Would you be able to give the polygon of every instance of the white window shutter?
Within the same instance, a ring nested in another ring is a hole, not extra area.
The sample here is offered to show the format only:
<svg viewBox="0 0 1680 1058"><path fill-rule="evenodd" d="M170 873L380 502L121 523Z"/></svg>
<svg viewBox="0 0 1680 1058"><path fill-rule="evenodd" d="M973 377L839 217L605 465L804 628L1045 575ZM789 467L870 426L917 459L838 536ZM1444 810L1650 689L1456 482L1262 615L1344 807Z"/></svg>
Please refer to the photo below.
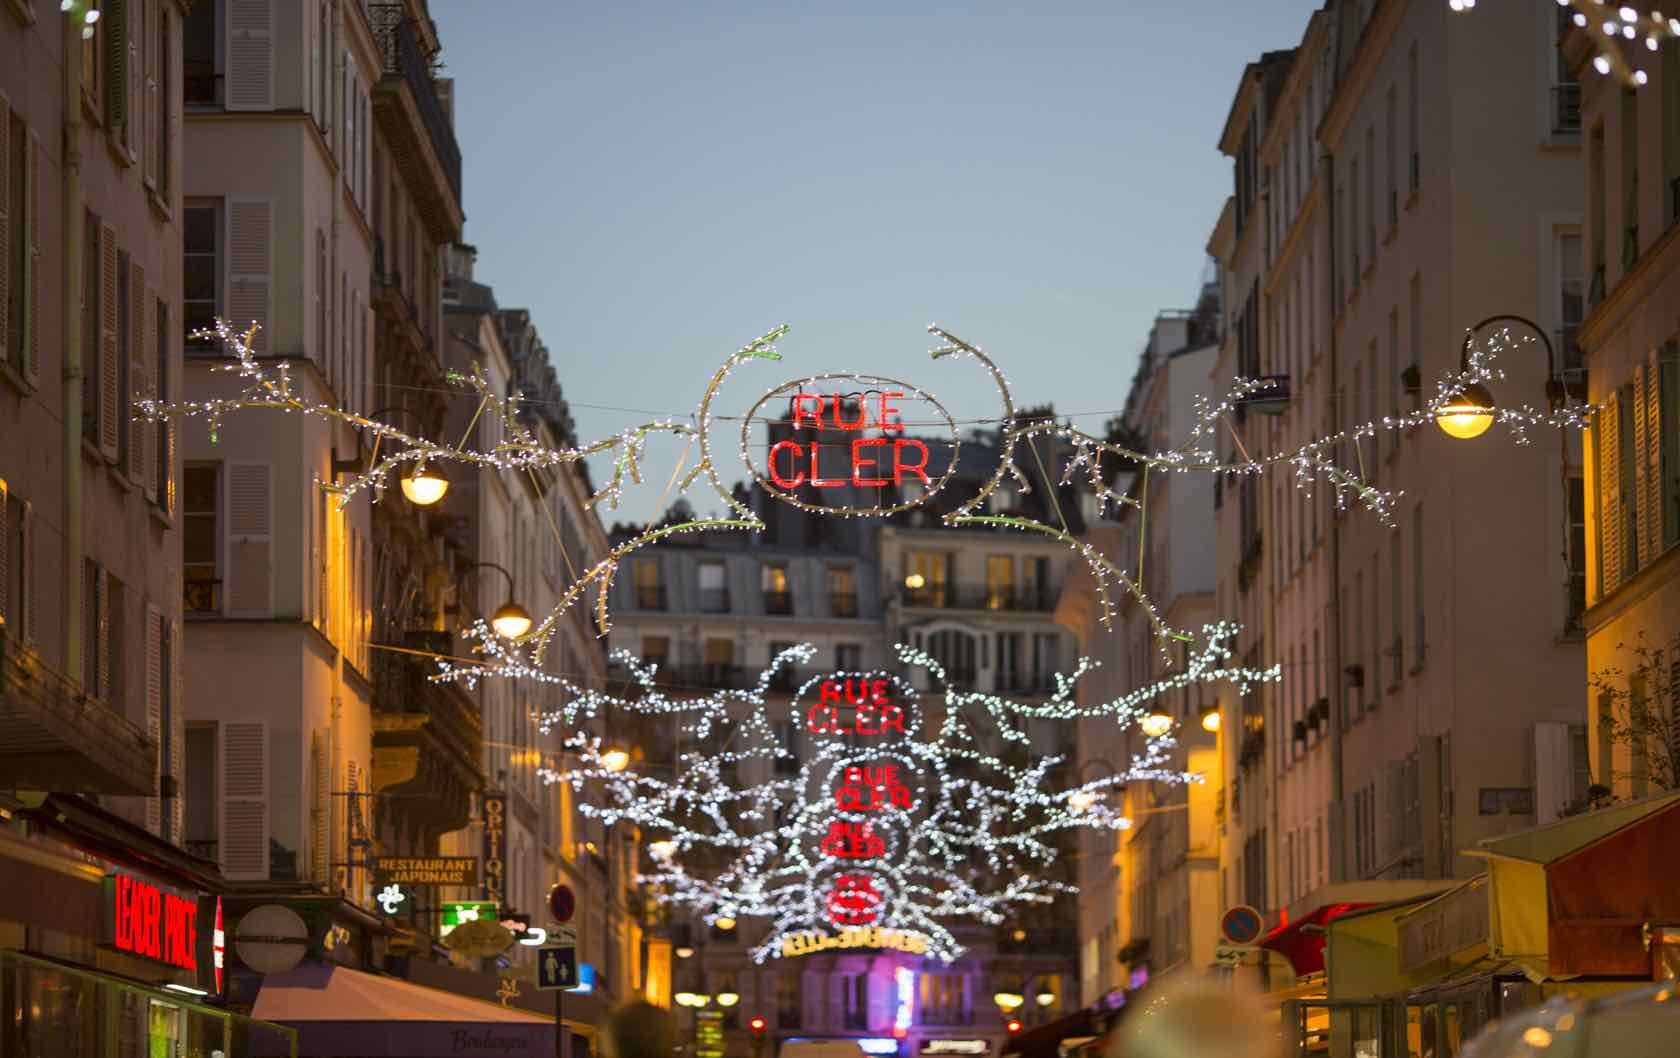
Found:
<svg viewBox="0 0 1680 1058"><path fill-rule="evenodd" d="M140 324L142 331L136 344L142 363L137 390L141 399L158 400L157 385L160 374L158 331L159 318L157 308L158 300L154 289L136 287L143 290L143 303L151 308L150 316ZM156 504L158 497L158 441L159 428L157 423L141 420L136 425L140 437L134 448L137 473L147 500Z"/></svg>
<svg viewBox="0 0 1680 1058"><path fill-rule="evenodd" d="M97 631L97 684L96 697L109 704L112 685L110 672L111 666L110 608L109 581L103 566L95 565L92 569L95 591L95 627Z"/></svg>
<svg viewBox="0 0 1680 1058"><path fill-rule="evenodd" d="M1664 549L1662 462L1663 428L1674 429L1674 423L1665 423L1661 407L1661 366L1657 352L1654 348L1648 355L1644 370L1644 390L1635 390L1635 399L1644 405L1645 440L1638 457L1645 474L1641 490L1641 532L1646 543L1645 562L1653 561Z"/></svg>
<svg viewBox="0 0 1680 1058"><path fill-rule="evenodd" d="M9 214L11 199L11 180L23 180L23 173L10 173L12 151L10 143L11 126L9 100L0 93L0 360L9 359L11 352L11 335L9 315L11 283L22 278L9 275L12 261L11 244L11 226L14 220ZM21 224L24 218L16 218L15 222Z"/></svg>
<svg viewBox="0 0 1680 1058"><path fill-rule="evenodd" d="M155 335L155 326L148 328L148 311L151 301L146 295L145 270L141 264L131 260L130 289L130 319L123 323L130 328L130 379L131 391L123 403L122 414L129 419L129 478L137 484L147 481L147 448L145 437L152 432L151 426L143 420L134 419L138 402L148 398L148 373L151 366L147 356L149 331Z"/></svg>
<svg viewBox="0 0 1680 1058"><path fill-rule="evenodd" d="M40 363L40 338L42 265L41 206L41 180L40 176L42 149L38 135L31 129L24 176L27 181L24 198L28 211L30 251L26 256L26 275L20 279L27 284L25 334L26 352L25 375L32 385L39 385Z"/></svg>
<svg viewBox="0 0 1680 1058"><path fill-rule="evenodd" d="M145 615L145 699L147 732L160 751L163 744L161 717L163 689L162 682L163 617L155 606L147 605ZM155 756L151 786L152 794L146 800L146 828L155 834L161 833L162 813L162 802L158 795L160 784L160 774L168 768L168 763Z"/></svg>
<svg viewBox="0 0 1680 1058"><path fill-rule="evenodd" d="M16 639L21 631L18 582L14 569L18 557L11 554L11 537L9 521L9 490L5 480L0 478L0 639L9 638Z"/></svg>
<svg viewBox="0 0 1680 1058"><path fill-rule="evenodd" d="M25 642L32 645L38 642L38 625L34 594L33 558L34 554L33 542L34 534L32 502L26 500L22 506L21 554L14 567L17 571L19 596L21 600L22 622Z"/></svg>
<svg viewBox="0 0 1680 1058"><path fill-rule="evenodd" d="M230 111L266 111L274 109L274 54L271 0L225 0L226 56L226 109Z"/></svg>
<svg viewBox="0 0 1680 1058"><path fill-rule="evenodd" d="M241 720L221 722L218 732L218 857L224 876L229 880L266 880L269 875L269 826L268 735L266 722Z"/></svg>
<svg viewBox="0 0 1680 1058"><path fill-rule="evenodd" d="M170 631L167 653L167 691L169 695L171 723L171 752L168 764L176 785L176 792L171 804L172 822L171 833L178 843L184 838L185 792L183 785L186 776L185 761L185 706L183 694L182 637L182 622L177 618L167 623ZM177 579L176 598L180 594Z"/></svg>
<svg viewBox="0 0 1680 1058"><path fill-rule="evenodd" d="M143 114L140 150L143 160L143 179L147 185L156 188L159 170L158 147L160 139L151 124L159 118L158 98L160 89L158 81L158 44L160 37L160 0L152 0L146 5L143 29L145 61L143 94L137 102Z"/></svg>
<svg viewBox="0 0 1680 1058"><path fill-rule="evenodd" d="M272 207L269 199L230 197L227 201L226 283L225 308L230 325L242 334L254 323L258 328L251 345L253 352L260 355L271 351L268 329L269 320Z"/></svg>
<svg viewBox="0 0 1680 1058"><path fill-rule="evenodd" d="M319 885L325 886L330 878L331 849L329 844L330 830L330 756L327 737L321 729L313 733L311 751L311 878Z"/></svg>
<svg viewBox="0 0 1680 1058"><path fill-rule="evenodd" d="M270 465L265 463L228 463L227 516L225 605L229 616L250 617L272 617L272 559L271 524L272 506Z"/></svg>
<svg viewBox="0 0 1680 1058"><path fill-rule="evenodd" d="M1600 597L1608 596L1622 581L1622 519L1619 496L1621 479L1619 423L1619 404L1613 395L1595 416L1593 424L1599 455L1598 478L1601 576Z"/></svg>
<svg viewBox="0 0 1680 1058"><path fill-rule="evenodd" d="M1624 503L1631 505L1633 513L1634 536L1630 558L1627 564L1629 574L1637 570L1652 557L1652 549L1646 533L1646 513L1649 494L1647 486L1647 462L1645 456L1648 445L1645 394L1645 364L1635 364L1632 385L1632 412L1634 439L1632 448L1634 465L1633 470L1634 495L1624 498Z"/></svg>
<svg viewBox="0 0 1680 1058"><path fill-rule="evenodd" d="M101 222L98 239L99 245L98 278L100 304L98 346L97 407L99 448L106 459L114 462L118 454L118 434L117 421L119 402L118 329L121 323L118 318L118 253L115 229L109 223Z"/></svg>

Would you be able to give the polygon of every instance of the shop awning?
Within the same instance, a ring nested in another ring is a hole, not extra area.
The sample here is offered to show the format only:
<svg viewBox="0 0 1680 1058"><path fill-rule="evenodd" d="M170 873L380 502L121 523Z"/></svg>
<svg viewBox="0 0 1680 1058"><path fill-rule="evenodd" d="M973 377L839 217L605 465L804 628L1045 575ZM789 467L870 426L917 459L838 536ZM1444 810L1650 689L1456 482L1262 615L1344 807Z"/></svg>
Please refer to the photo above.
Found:
<svg viewBox="0 0 1680 1058"><path fill-rule="evenodd" d="M1328 966L1334 969L1327 975L1328 999L1362 999L1408 989L1429 979L1430 974L1418 972L1424 962L1408 959L1408 944L1415 944L1406 924L1412 916L1423 915L1425 908L1433 907L1460 890L1451 890L1444 894L1426 893L1407 899L1378 904L1340 916L1329 924L1326 949ZM1485 942L1485 896L1480 937Z"/></svg>
<svg viewBox="0 0 1680 1058"><path fill-rule="evenodd" d="M1491 886L1490 946L1499 957L1536 962L1553 978L1575 975L1649 975L1652 965L1643 933L1646 923L1680 921L1680 887L1673 883L1680 874L1680 794L1671 793L1574 817L1559 822L1484 841L1464 854L1487 859Z"/></svg>
<svg viewBox="0 0 1680 1058"><path fill-rule="evenodd" d="M1343 915L1371 905L1360 903L1328 903L1317 907L1305 915L1275 928L1259 942L1259 946L1279 953L1289 961L1298 978L1324 971L1325 927L1327 923Z"/></svg>
<svg viewBox="0 0 1680 1058"><path fill-rule="evenodd" d="M554 1050L554 1021L550 1018L411 983L330 964L307 963L285 973L266 977L253 1007L253 1017L293 1027L299 1032L299 1056L356 1054L368 1058L437 1058L467 1054L552 1054Z"/></svg>

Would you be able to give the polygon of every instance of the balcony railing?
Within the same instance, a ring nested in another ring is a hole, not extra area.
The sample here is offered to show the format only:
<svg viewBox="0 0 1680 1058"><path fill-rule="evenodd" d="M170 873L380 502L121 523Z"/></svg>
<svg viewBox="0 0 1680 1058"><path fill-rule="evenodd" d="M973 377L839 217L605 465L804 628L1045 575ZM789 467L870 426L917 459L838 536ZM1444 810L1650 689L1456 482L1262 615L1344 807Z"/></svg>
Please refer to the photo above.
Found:
<svg viewBox="0 0 1680 1058"><path fill-rule="evenodd" d="M997 693L1036 694L1051 694L1056 689L1054 678L1050 673L1013 673L1012 672L993 672L993 690Z"/></svg>
<svg viewBox="0 0 1680 1058"><path fill-rule="evenodd" d="M1552 126L1554 132L1579 132L1581 125L1581 99L1579 83L1566 83L1552 86Z"/></svg>
<svg viewBox="0 0 1680 1058"><path fill-rule="evenodd" d="M1577 338L1578 327L1572 325L1560 328L1555 333L1556 346L1560 359L1560 369L1566 372L1580 371L1584 365L1581 351Z"/></svg>
<svg viewBox="0 0 1680 1058"><path fill-rule="evenodd" d="M847 592L847 593L836 592L829 595L829 607L830 615L834 617L852 618L858 616L858 598L856 593Z"/></svg>
<svg viewBox="0 0 1680 1058"><path fill-rule="evenodd" d="M792 615L794 611L792 594L785 590L766 590L763 594L764 612L768 615Z"/></svg>
<svg viewBox="0 0 1680 1058"><path fill-rule="evenodd" d="M635 605L637 609L644 610L662 611L667 609L667 596L666 589L662 586L637 585L635 589Z"/></svg>
<svg viewBox="0 0 1680 1058"><path fill-rule="evenodd" d="M730 595L727 588L700 588L698 600L700 613L726 613L730 611Z"/></svg>
<svg viewBox="0 0 1680 1058"><path fill-rule="evenodd" d="M944 1009L923 1007L921 1021L928 1026L955 1027L971 1026L975 1024L975 1016L973 1010L963 1009Z"/></svg>
<svg viewBox="0 0 1680 1058"><path fill-rule="evenodd" d="M69 793L157 796L156 768L159 747L155 739L99 699L84 692L81 684L52 667L33 649L18 640L0 622L0 788Z"/></svg>
<svg viewBox="0 0 1680 1058"><path fill-rule="evenodd" d="M430 67L417 39L414 26L401 3L371 3L368 10L382 58L382 73L385 77L400 78L410 90L417 110L457 203L461 201L462 179L462 157L448 117L439 98Z"/></svg>
<svg viewBox="0 0 1680 1058"><path fill-rule="evenodd" d="M901 601L908 606L948 609L960 609L1047 612L1053 610L1055 605L1054 593L1044 588L1029 588L1009 586L947 584L943 585L925 585L920 588L901 587L900 594Z"/></svg>
<svg viewBox="0 0 1680 1058"><path fill-rule="evenodd" d="M183 614L188 615L213 615L220 614L222 610L222 581L217 578L189 577L183 580Z"/></svg>

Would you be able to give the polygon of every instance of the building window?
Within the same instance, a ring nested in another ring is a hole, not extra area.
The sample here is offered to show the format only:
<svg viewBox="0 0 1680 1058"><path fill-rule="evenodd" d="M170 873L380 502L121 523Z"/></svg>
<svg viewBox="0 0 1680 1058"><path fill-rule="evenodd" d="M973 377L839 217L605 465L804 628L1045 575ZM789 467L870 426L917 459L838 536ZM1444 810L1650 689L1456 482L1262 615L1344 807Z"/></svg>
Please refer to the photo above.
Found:
<svg viewBox="0 0 1680 1058"><path fill-rule="evenodd" d="M844 1029L864 1030L868 1029L868 974L853 974L842 978L842 988Z"/></svg>
<svg viewBox="0 0 1680 1058"><path fill-rule="evenodd" d="M906 601L913 605L943 607L948 604L948 568L949 556L940 552L912 551L907 555L904 585L907 597Z"/></svg>
<svg viewBox="0 0 1680 1058"><path fill-rule="evenodd" d="M126 473L130 464L131 455L130 446L133 390L130 370L133 353L132 342L136 335L132 326L134 300L143 297L143 291L134 291L131 279L131 261L127 252L118 251L115 281L117 294L116 362L118 409L116 426L118 466Z"/></svg>
<svg viewBox="0 0 1680 1058"><path fill-rule="evenodd" d="M1 296L6 299L4 318L7 325L0 337L4 344L4 360L21 374L26 373L29 342L29 290L34 262L30 253L32 196L30 182L33 178L28 127L13 110L4 119L7 123L6 156L0 165L11 174L8 182L0 190L6 196L0 204L8 221L4 230L4 243L0 248L5 257L0 263Z"/></svg>
<svg viewBox="0 0 1680 1058"><path fill-rule="evenodd" d="M660 565L658 557L636 557L633 566L633 582L635 591L637 608L644 610L664 610L666 606L666 592L660 576Z"/></svg>
<svg viewBox="0 0 1680 1058"><path fill-rule="evenodd" d="M219 560L220 463L188 464L183 470L182 549L183 573L183 612L187 614L216 614L221 612L221 578Z"/></svg>
<svg viewBox="0 0 1680 1058"><path fill-rule="evenodd" d="M727 686L733 675L734 665L734 642L726 638L707 638L704 643L704 667L703 680L709 686Z"/></svg>
<svg viewBox="0 0 1680 1058"><path fill-rule="evenodd" d="M172 174L174 130L171 36L172 14L160 9L156 20L158 29L155 58L156 82L151 103L151 132L153 143L156 189L166 203L170 199L172 188ZM206 4L194 6L211 7L215 5Z"/></svg>
<svg viewBox="0 0 1680 1058"><path fill-rule="evenodd" d="M196 332L214 329L216 318L220 315L223 295L220 268L221 230L221 208L219 203L199 203L186 206L183 212L183 322L187 351L219 355L222 351L216 339L194 338Z"/></svg>
<svg viewBox="0 0 1680 1058"><path fill-rule="evenodd" d="M1011 555L989 555L986 559L986 591L985 606L989 609L1011 609L1014 604L1014 561Z"/></svg>
<svg viewBox="0 0 1680 1058"><path fill-rule="evenodd" d="M840 643L835 646L835 662L837 670L845 672L857 672L862 670L862 649L860 644L850 643Z"/></svg>
<svg viewBox="0 0 1680 1058"><path fill-rule="evenodd" d="M1558 317L1559 327L1557 349L1560 359L1559 368L1566 372L1566 382L1583 368L1581 352L1576 339L1576 333L1584 316L1585 302L1585 285L1582 273L1584 265L1581 237L1578 232L1561 232L1556 237L1556 262L1558 278ZM1584 398L1584 386L1577 395Z"/></svg>
<svg viewBox="0 0 1680 1058"><path fill-rule="evenodd" d="M1584 613L1586 606L1586 559L1585 536L1584 481L1580 474L1573 474L1568 480L1568 582L1566 592L1566 612L1565 635L1581 635L1584 631Z"/></svg>
<svg viewBox="0 0 1680 1058"><path fill-rule="evenodd" d="M1421 503L1413 508L1412 529L1412 548L1414 623L1413 667L1419 670L1424 666L1426 658L1426 614L1424 542L1424 515Z"/></svg>
<svg viewBox="0 0 1680 1058"><path fill-rule="evenodd" d="M964 976L957 974L925 973L921 975L919 1002L921 1023L929 1025L958 1026L974 1023L966 998Z"/></svg>
<svg viewBox="0 0 1680 1058"><path fill-rule="evenodd" d="M802 1027L803 1015L802 975L796 972L784 972L776 974L777 1026L781 1029L798 1029Z"/></svg>
<svg viewBox="0 0 1680 1058"><path fill-rule="evenodd" d="M722 613L730 611L730 603L726 580L726 567L722 561L703 561L698 564L699 611L710 613Z"/></svg>
<svg viewBox="0 0 1680 1058"><path fill-rule="evenodd" d="M793 611L793 602L790 589L789 572L787 566L781 563L767 563L761 567L761 581L764 609L764 613L772 615L791 615Z"/></svg>
<svg viewBox="0 0 1680 1058"><path fill-rule="evenodd" d="M1556 20L1551 68L1551 126L1554 133L1578 133L1581 125L1581 109L1580 86L1575 77L1572 65L1564 54L1564 41L1573 28L1572 17L1574 13L1568 6L1560 5L1555 14Z"/></svg>
<svg viewBox="0 0 1680 1058"><path fill-rule="evenodd" d="M82 422L83 438L97 447L99 441L100 386L101 275L102 267L99 215L87 211L84 218L83 316L82 353L82 389L83 393Z"/></svg>
<svg viewBox="0 0 1680 1058"><path fill-rule="evenodd" d="M1415 42L1409 50L1407 64L1408 124L1408 144L1409 166L1408 188L1414 194L1420 188L1420 92L1417 48Z"/></svg>
<svg viewBox="0 0 1680 1058"><path fill-rule="evenodd" d="M858 613L858 603L853 568L849 566L828 566L827 573L830 615L836 617L856 617Z"/></svg>

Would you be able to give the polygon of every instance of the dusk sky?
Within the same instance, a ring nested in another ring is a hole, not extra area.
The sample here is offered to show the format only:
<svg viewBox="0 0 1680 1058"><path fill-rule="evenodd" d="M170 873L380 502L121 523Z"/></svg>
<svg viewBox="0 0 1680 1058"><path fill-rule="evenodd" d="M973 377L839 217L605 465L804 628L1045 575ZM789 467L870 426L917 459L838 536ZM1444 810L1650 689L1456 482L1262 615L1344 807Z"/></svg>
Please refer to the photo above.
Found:
<svg viewBox="0 0 1680 1058"><path fill-rule="evenodd" d="M992 353L1012 380L1018 404L1049 403L1090 430L1123 405L1137 353L1157 310L1192 305L1205 267L1205 244L1232 183L1216 142L1244 64L1267 50L1295 46L1315 5L1311 0L1218 0L1208 3L601 3L435 0L446 74L456 80L456 129L465 157L466 240L479 248L478 279L493 285L501 306L531 308L585 441L660 415L686 418L724 355L781 322L792 323L780 364L752 364L731 375L716 410L739 415L767 388L806 373L859 369L912 381L938 395L959 419L997 416L998 403L976 364L929 361L926 324L936 321ZM650 483L604 521L651 516L681 444L655 448ZM740 477L732 423L717 440L724 480ZM690 498L702 513L721 505L697 486Z"/></svg>

